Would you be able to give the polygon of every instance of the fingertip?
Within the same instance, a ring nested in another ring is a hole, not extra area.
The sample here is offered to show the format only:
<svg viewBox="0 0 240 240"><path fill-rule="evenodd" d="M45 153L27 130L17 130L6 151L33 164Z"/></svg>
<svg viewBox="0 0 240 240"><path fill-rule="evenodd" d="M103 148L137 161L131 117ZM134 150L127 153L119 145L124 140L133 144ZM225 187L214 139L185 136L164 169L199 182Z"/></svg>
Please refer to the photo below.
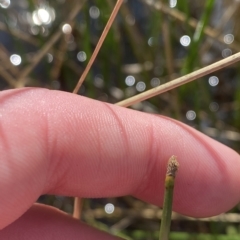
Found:
<svg viewBox="0 0 240 240"><path fill-rule="evenodd" d="M228 211L238 203L240 199L240 195L238 183L240 182L240 158L238 153L226 146L210 138L190 127L178 121L164 117L161 117L168 122L167 126L168 130L174 137L169 138L171 143L166 144L164 155L164 159L160 158L157 160L166 163L167 159L172 155L176 155L180 165L176 176L174 194L173 209L179 213L190 216L197 217L207 217L219 214ZM161 177L152 171L147 178L149 183L142 192L136 194L136 196L157 205L161 206L163 202L164 184L164 179L163 172ZM166 164L165 165L164 173L166 173ZM166 152L169 157L165 156ZM155 163L156 166L161 164Z"/></svg>

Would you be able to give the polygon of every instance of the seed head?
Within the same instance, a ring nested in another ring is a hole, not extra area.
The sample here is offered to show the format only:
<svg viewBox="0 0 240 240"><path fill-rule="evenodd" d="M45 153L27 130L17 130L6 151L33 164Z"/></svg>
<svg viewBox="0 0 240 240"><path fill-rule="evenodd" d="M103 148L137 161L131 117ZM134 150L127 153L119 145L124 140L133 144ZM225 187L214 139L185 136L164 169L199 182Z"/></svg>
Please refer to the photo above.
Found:
<svg viewBox="0 0 240 240"><path fill-rule="evenodd" d="M179 164L177 160L177 157L173 155L174 156L171 156L168 162L167 171L166 175L175 177L177 171L179 167Z"/></svg>

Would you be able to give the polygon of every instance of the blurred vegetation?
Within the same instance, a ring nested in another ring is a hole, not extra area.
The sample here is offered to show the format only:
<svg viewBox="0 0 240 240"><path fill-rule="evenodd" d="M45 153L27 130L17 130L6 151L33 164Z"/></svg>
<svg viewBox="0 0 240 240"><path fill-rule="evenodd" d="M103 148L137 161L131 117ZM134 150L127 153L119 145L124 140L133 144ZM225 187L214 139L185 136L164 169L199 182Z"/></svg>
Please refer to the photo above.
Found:
<svg viewBox="0 0 240 240"><path fill-rule="evenodd" d="M164 83L229 56L240 50L239 19L240 2L233 0L178 1L174 0L126 0L123 5L81 89L79 94L101 101L114 103ZM36 0L0 0L0 90L28 86L41 87L72 92L88 61L116 2L112 0L102 0L74 1L58 0L52 1ZM193 127L240 152L239 146L240 138L240 98L239 63L210 75L148 100L131 107L144 112L157 113L175 118ZM128 239L158 239L159 219L161 212L157 207L144 203L131 197L125 197L118 199L98 199L85 201L82 220L109 232L120 235ZM235 209L218 217L200 220L184 217L177 214L173 215L171 239L240 239L240 210L238 205ZM59 196L42 196L38 201L53 205L67 212L72 213L73 199ZM103 207L108 203L112 203L115 207L113 214L107 214Z"/></svg>

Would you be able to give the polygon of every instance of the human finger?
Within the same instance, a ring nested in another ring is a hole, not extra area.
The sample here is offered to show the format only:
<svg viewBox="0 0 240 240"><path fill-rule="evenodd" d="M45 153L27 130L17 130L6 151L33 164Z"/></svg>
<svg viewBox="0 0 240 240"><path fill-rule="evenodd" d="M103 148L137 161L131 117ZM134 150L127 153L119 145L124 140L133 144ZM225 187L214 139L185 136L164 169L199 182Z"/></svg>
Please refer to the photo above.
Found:
<svg viewBox="0 0 240 240"><path fill-rule="evenodd" d="M104 232L91 227L84 223L78 220L73 218L67 214L61 211L49 206L38 204L34 204L31 208L18 219L7 227L0 231L0 239L16 240L20 239L29 240L55 240L53 239L62 240L70 239L73 240L77 240L81 239L88 240L96 239L103 240L120 240L120 238L113 236Z"/></svg>
<svg viewBox="0 0 240 240"><path fill-rule="evenodd" d="M118 196L131 194L154 204L161 205L163 200L164 180L167 159L172 155L177 155L180 164L180 168L177 176L173 209L183 214L199 217L214 215L227 210L240 200L238 188L240 166L239 155L227 147L207 137L194 129L174 120L168 118L155 116L115 106L64 92L25 88L18 90L5 91L0 94L1 114L1 156L0 185L2 196L0 200L0 214L7 217L0 219L0 227L6 226L30 207L40 194L46 193L84 197L101 197Z"/></svg>

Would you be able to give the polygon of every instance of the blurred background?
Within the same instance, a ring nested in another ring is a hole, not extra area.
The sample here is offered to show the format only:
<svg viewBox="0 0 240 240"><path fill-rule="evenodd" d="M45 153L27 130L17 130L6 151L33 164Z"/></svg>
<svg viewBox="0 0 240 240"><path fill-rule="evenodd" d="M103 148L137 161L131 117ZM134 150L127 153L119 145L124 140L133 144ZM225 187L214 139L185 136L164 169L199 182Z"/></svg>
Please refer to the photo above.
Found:
<svg viewBox="0 0 240 240"><path fill-rule="evenodd" d="M239 52L240 48L240 29L239 20L240 0L208 0L202 1L178 0L125 0L117 17L87 77L79 91L80 95L106 102L115 103L162 84ZM0 0L0 90L29 86L46 88L72 92L92 53L117 0L74 0L70 1L62 0L47 1L43 0ZM239 63L238 63L173 90L132 106L135 110L165 115L179 120L197 129L211 137L240 152L240 98ZM127 239L144 239L151 240L158 239L158 234L161 211L158 207L147 204L131 197L127 196L121 198L84 200L82 218L85 222ZM227 213L209 219L195 219L173 214L171 239L240 239L240 204ZM69 213L73 212L73 198L58 196L40 196L39 202L53 205Z"/></svg>

